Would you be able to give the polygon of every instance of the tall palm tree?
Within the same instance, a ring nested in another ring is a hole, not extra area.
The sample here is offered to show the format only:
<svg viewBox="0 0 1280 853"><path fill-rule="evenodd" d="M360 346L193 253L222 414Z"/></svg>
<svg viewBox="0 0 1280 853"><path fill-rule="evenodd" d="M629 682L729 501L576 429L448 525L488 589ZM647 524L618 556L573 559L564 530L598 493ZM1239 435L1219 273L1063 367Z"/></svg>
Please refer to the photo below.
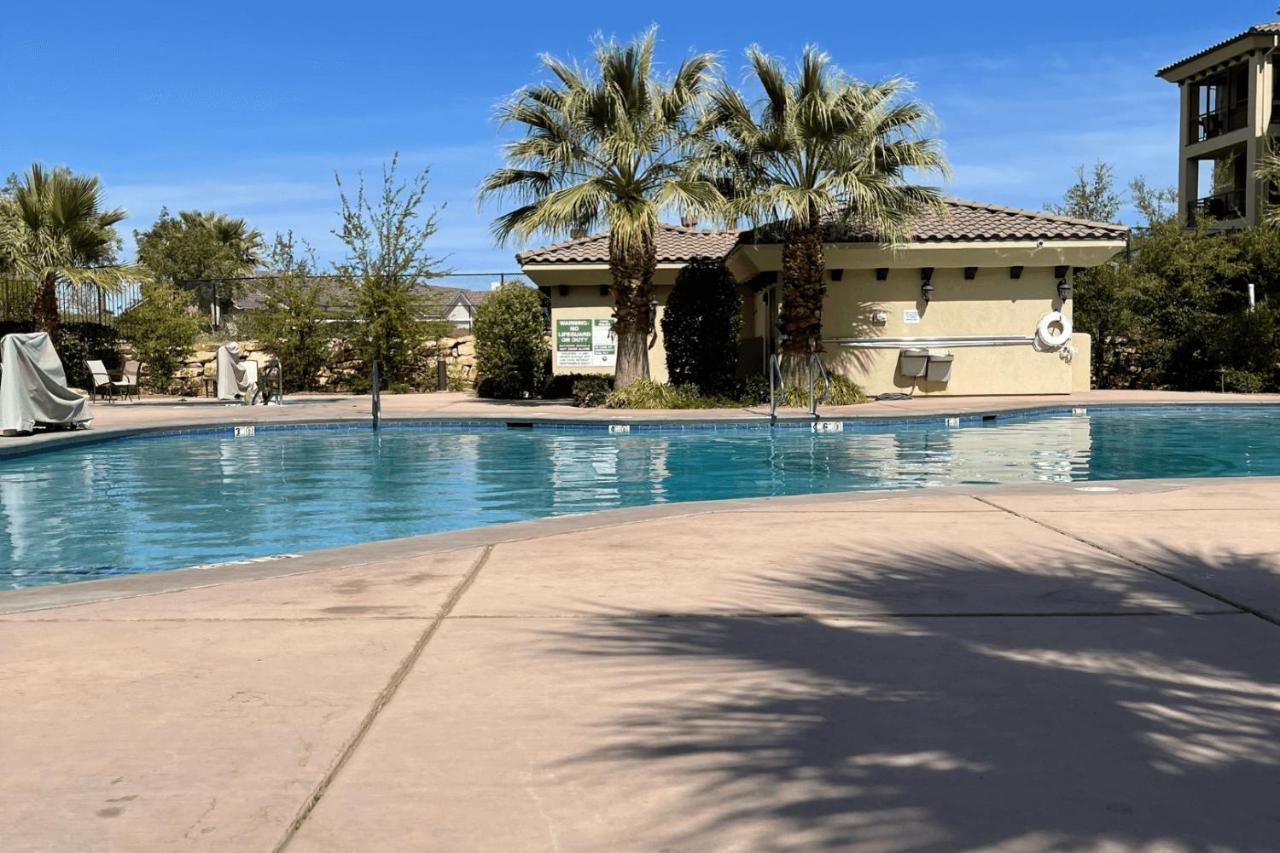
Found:
<svg viewBox="0 0 1280 853"><path fill-rule="evenodd" d="M685 174L684 163L700 103L714 65L714 54L700 53L685 60L669 78L658 77L652 66L656 31L652 29L627 45L598 39L595 46L595 68L588 71L545 54L541 60L555 81L526 87L498 109L500 122L524 125L525 134L505 147L506 166L491 173L482 184L481 197L512 197L519 205L496 219L492 230L501 242L513 237L524 240L539 232L551 235L579 235L602 225L608 229L611 288L615 303L614 330L618 340L615 385L623 388L648 375L647 339L652 330L651 304L656 256L655 238L661 214L674 210L702 213L713 211L721 201L713 183Z"/></svg>
<svg viewBox="0 0 1280 853"><path fill-rule="evenodd" d="M714 91L696 132L700 152L693 167L725 185L727 219L781 228L783 296L780 309L784 370L792 380L800 377L811 354L821 350L825 263L824 238L842 230L857 235L867 234L888 244L901 242L909 233L912 220L925 210L942 206L939 190L911 182L914 174L948 171L938 141L923 134L932 117L926 106L903 97L909 84L898 78L871 85L846 77L817 47L805 47L797 76L789 79L781 63L753 45L746 53L750 68L763 93L759 103L751 106L737 89L726 83Z"/></svg>
<svg viewBox="0 0 1280 853"><path fill-rule="evenodd" d="M16 186L0 214L6 220L0 227L6 244L9 264L16 274L34 280L37 284L33 313L36 329L49 332L57 343L59 328L58 284L66 282L93 285L106 290L118 289L125 281L144 278L137 266L113 262L118 242L114 226L127 217L123 209L105 209L98 177L76 175L66 168L47 169L34 163Z"/></svg>
<svg viewBox="0 0 1280 853"><path fill-rule="evenodd" d="M1263 222L1267 225L1274 228L1280 227L1280 206L1271 202L1273 192L1280 188L1280 149L1272 142L1259 160L1254 177L1262 183L1262 191L1259 195L1263 204Z"/></svg>

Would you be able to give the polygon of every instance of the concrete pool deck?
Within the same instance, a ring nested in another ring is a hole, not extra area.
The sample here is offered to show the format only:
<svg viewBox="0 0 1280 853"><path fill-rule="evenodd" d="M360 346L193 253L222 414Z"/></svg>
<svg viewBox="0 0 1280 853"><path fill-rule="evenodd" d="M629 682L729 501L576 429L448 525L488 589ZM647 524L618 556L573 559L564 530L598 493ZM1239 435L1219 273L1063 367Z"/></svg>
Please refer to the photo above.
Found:
<svg viewBox="0 0 1280 853"><path fill-rule="evenodd" d="M1267 849L1280 831L1280 478L1105 483L1106 492L1078 484L768 499L632 509L336 549L283 560L0 593L0 756L0 850L159 850L576 850Z"/></svg>

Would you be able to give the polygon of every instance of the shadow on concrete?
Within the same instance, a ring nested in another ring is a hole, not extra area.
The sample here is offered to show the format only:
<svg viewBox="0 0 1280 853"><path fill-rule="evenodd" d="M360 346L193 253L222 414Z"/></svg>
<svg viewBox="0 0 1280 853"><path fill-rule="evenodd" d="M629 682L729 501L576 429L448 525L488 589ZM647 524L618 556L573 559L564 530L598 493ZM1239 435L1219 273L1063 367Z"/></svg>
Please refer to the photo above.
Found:
<svg viewBox="0 0 1280 853"><path fill-rule="evenodd" d="M687 791L678 822L649 828L645 844L707 850L746 832L760 848L881 850L1262 849L1280 839L1280 628L1205 597L1206 615L1115 610L1112 615L1055 615L847 617L712 616L623 613L562 632L564 654L608 658L619 695L641 682L648 700L634 702L590 739L608 745L583 752L560 767L565 773L639 768ZM927 555L900 553L813 565L808 579L747 578L760 595L793 600L798 587L830 611L901 600L898 584L935 582L939 588L990 584L991 567L973 563L971 554L958 550ZM1223 555L1209 566L1218 577L1269 570L1254 557ZM1167 549L1146 551L1166 570L1202 559ZM1149 586L1148 574L1134 568L1134 585Z"/></svg>

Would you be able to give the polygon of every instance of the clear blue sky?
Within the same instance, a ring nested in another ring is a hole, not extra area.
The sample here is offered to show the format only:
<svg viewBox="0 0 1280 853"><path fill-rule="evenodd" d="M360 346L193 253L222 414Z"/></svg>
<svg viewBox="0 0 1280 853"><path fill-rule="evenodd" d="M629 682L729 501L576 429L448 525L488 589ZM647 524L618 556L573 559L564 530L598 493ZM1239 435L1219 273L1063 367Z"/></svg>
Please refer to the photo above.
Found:
<svg viewBox="0 0 1280 853"><path fill-rule="evenodd" d="M898 74L915 80L918 97L933 106L955 174L948 191L957 196L1033 208L1060 197L1076 163L1107 160L1124 180L1140 173L1160 185L1174 182L1177 90L1152 76L1157 67L1274 16L1276 1L1235 0L1213 6L1179 0L1078 0L1067 5L1021 2L814 3L500 3L276 2L256 4L90 3L65 0L54 8L37 3L7 4L0 47L0 174L22 170L35 159L101 175L110 201L129 210L128 229L148 227L160 209L215 209L244 217L268 234L289 228L312 243L325 261L337 258L335 173L376 172L397 149L407 167L432 166L432 200L446 204L435 248L459 271L514 270L513 248L496 246L487 232L494 210L477 210L474 190L482 175L499 163L500 134L491 119L494 103L540 75L537 53L585 57L595 31L627 38L657 23L662 61L669 67L692 49L719 51L730 75L741 76L743 47L753 42L790 59L809 41L821 45L850 74L869 79Z"/></svg>

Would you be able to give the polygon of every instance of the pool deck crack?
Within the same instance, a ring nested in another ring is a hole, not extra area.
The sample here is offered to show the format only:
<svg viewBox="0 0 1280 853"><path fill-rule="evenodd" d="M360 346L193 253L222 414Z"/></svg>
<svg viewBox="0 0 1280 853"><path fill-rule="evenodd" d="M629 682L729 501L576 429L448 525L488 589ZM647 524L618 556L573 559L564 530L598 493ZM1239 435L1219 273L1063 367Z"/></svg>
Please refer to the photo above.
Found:
<svg viewBox="0 0 1280 853"><path fill-rule="evenodd" d="M287 828L283 837L273 849L273 853L280 853L287 848L327 791L360 746L376 719L393 698L404 681L420 659L429 643L487 564L495 548L492 544L485 546L468 572L454 588L436 616L419 635L408 653L393 672L388 682L378 694L353 734L346 742Z"/></svg>
<svg viewBox="0 0 1280 853"><path fill-rule="evenodd" d="M1137 568L1165 579L1224 604L1256 617L1272 625L1280 627L1280 620L1243 602L1237 601L1207 588L1137 560L1103 544L1012 509L977 495L972 495L973 499L998 509L1012 516L1030 523L1103 553Z"/></svg>

